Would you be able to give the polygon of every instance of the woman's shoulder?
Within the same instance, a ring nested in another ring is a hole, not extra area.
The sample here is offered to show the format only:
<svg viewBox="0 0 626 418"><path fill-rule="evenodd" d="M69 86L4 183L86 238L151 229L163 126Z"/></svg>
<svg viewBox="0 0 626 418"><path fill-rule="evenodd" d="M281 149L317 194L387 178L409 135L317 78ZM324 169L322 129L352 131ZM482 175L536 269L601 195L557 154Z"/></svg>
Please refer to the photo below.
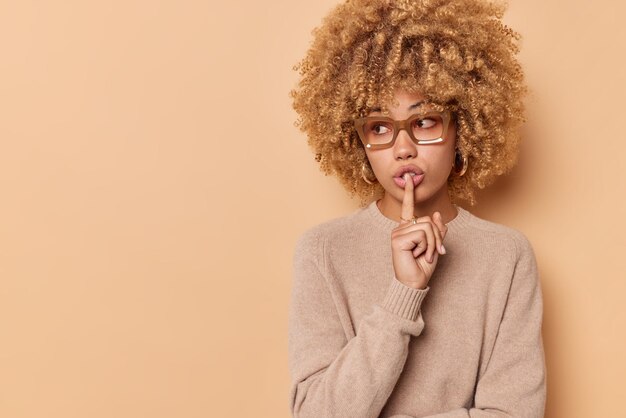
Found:
<svg viewBox="0 0 626 418"><path fill-rule="evenodd" d="M363 223L363 207L345 215L335 217L306 228L298 235L296 242L296 247L306 247L317 246L324 242L349 239L349 237L355 230L362 229Z"/></svg>
<svg viewBox="0 0 626 418"><path fill-rule="evenodd" d="M508 248L515 252L518 256L525 252L533 252L532 245L527 235L521 229L485 219L466 211L467 213L466 231L474 236L480 236L496 245L500 245L504 248Z"/></svg>

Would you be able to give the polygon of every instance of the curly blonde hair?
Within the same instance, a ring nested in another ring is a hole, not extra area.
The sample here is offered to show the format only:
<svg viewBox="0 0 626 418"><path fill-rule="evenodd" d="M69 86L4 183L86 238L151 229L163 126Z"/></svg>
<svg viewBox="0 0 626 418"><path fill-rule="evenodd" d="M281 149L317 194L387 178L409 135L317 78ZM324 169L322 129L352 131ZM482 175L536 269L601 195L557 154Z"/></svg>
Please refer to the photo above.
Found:
<svg viewBox="0 0 626 418"><path fill-rule="evenodd" d="M516 58L520 35L500 21L508 4L474 0L348 0L334 8L312 32L314 39L305 57L293 67L301 76L296 89L290 91L294 108L299 116L295 124L305 134L323 173L336 175L351 195L358 194L363 204L371 197L384 191L380 183L369 184L362 179L362 164L371 169L364 149L352 122L379 106L385 114L397 88L420 93L436 108L446 108L452 110L457 126L457 150L468 159L468 168L464 176L449 175L448 186L452 200L464 199L472 206L476 203L475 192L493 183L498 176L509 172L517 163L521 126L525 121L523 100L527 90L522 69Z"/></svg>

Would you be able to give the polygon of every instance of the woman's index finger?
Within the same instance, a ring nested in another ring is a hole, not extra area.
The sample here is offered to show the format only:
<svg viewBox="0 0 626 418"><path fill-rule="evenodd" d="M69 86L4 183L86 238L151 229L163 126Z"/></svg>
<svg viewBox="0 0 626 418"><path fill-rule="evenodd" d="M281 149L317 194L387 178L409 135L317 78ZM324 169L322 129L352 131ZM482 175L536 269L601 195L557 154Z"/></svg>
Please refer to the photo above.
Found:
<svg viewBox="0 0 626 418"><path fill-rule="evenodd" d="M403 200L401 214L401 218L408 220L414 218L414 187L413 180L411 174L405 173L403 177L405 181L404 195ZM405 223L407 221L401 221L401 223Z"/></svg>

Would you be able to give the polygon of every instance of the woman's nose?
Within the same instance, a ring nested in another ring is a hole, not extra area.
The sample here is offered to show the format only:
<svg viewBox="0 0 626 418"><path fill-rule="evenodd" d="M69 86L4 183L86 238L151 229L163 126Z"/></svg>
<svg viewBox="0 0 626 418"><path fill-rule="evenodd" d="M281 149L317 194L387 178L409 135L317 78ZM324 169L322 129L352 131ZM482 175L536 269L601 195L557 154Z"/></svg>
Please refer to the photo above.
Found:
<svg viewBox="0 0 626 418"><path fill-rule="evenodd" d="M394 147L394 153L396 158L400 158L404 159L417 156L417 146L406 131L403 129L398 132L395 142Z"/></svg>

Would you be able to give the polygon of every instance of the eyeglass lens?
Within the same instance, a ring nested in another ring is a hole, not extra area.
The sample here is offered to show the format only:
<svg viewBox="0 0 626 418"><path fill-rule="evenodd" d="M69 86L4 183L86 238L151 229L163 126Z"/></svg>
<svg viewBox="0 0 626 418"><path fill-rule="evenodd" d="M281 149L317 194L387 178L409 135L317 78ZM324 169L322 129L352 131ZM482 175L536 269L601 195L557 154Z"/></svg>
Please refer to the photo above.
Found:
<svg viewBox="0 0 626 418"><path fill-rule="evenodd" d="M442 115L438 114L429 114L429 115L416 117L409 120L407 128L410 129L415 139L420 140L433 140L441 137L444 129L444 121ZM394 134L394 123L389 119L373 117L367 120L363 125L363 134L367 143L374 144L385 144L392 141Z"/></svg>

